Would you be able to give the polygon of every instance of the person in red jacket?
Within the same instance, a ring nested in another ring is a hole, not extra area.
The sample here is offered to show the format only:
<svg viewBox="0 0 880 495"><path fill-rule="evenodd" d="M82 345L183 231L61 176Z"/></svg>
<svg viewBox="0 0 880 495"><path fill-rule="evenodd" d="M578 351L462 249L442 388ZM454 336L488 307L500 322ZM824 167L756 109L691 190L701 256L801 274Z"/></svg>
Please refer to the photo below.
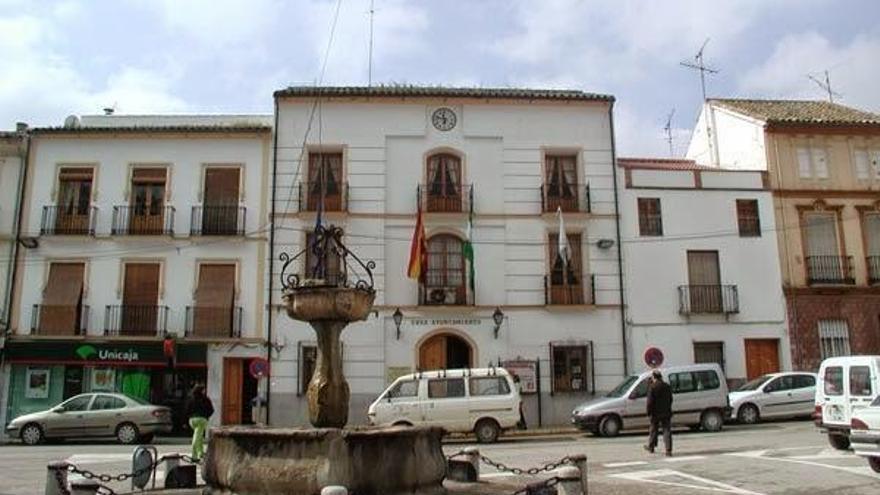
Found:
<svg viewBox="0 0 880 495"><path fill-rule="evenodd" d="M647 413L650 419L650 429L648 443L644 447L648 452L653 453L658 444L658 433L662 427L664 445L667 457L672 455L672 438L671 427L673 394L670 386L663 381L662 373L658 370L653 370L650 387L647 396Z"/></svg>

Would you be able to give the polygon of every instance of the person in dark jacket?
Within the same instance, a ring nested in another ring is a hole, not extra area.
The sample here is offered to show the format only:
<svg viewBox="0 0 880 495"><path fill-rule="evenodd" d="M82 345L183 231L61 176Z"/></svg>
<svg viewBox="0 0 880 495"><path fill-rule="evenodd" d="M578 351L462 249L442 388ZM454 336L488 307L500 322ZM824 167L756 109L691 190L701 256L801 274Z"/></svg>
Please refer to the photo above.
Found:
<svg viewBox="0 0 880 495"><path fill-rule="evenodd" d="M205 431L208 423L208 419L213 415L214 410L212 402L207 396L203 385L198 384L193 387L191 396L186 405L186 414L189 419L189 424L193 431L192 444L192 456L194 461L200 461L204 454L204 447Z"/></svg>
<svg viewBox="0 0 880 495"><path fill-rule="evenodd" d="M662 428L664 445L667 457L672 455L672 438L671 427L673 394L670 386L664 382L660 370L653 370L651 382L647 396L647 413L650 419L650 428L648 444L643 447L649 452L653 453L658 444L659 429Z"/></svg>

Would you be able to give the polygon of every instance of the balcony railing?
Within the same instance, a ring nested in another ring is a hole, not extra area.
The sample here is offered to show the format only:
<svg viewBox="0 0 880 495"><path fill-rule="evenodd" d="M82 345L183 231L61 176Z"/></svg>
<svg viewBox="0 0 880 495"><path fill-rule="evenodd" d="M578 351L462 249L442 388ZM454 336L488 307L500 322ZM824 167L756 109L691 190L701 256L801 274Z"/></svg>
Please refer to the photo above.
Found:
<svg viewBox="0 0 880 495"><path fill-rule="evenodd" d="M187 306L186 311L186 319L185 336L190 337L239 338L241 335L242 307L219 307Z"/></svg>
<svg viewBox="0 0 880 495"><path fill-rule="evenodd" d="M805 257L807 273L807 280L808 284L842 284L851 285L855 283L852 271L852 256L824 255L822 256L809 256Z"/></svg>
<svg viewBox="0 0 880 495"><path fill-rule="evenodd" d="M41 221L41 235L86 235L93 236L95 233L95 225L97 214L97 207L89 207L84 210L77 208L71 208L67 206L44 206Z"/></svg>
<svg viewBox="0 0 880 495"><path fill-rule="evenodd" d="M466 286L427 286L420 283L419 290L419 305L444 306L454 306L473 305L474 301L473 294L468 291Z"/></svg>
<svg viewBox="0 0 880 495"><path fill-rule="evenodd" d="M869 284L880 284L880 256L868 256L866 259L866 264Z"/></svg>
<svg viewBox="0 0 880 495"><path fill-rule="evenodd" d="M110 336L162 336L167 332L168 306L150 305L109 305L105 307L104 334Z"/></svg>
<svg viewBox="0 0 880 495"><path fill-rule="evenodd" d="M473 185L461 185L456 187L440 188L433 184L423 185L417 186L417 192L418 204L421 210L425 212L448 213L459 213L471 211L473 204Z"/></svg>
<svg viewBox="0 0 880 495"><path fill-rule="evenodd" d="M242 206L193 206L191 214L191 236L243 236L245 232L246 207Z"/></svg>
<svg viewBox="0 0 880 495"><path fill-rule="evenodd" d="M173 234L175 210L173 206L152 207L126 206L114 206L111 235L169 235Z"/></svg>
<svg viewBox="0 0 880 495"><path fill-rule="evenodd" d="M48 305L34 304L31 319L31 334L44 336L49 335L56 336L85 335L87 331L90 309L88 305L73 306L69 305Z"/></svg>
<svg viewBox="0 0 880 495"><path fill-rule="evenodd" d="M327 183L309 182L301 182L299 186L298 198L300 211L317 211L323 196L323 211L328 212L343 212L348 211L348 186L346 182L338 182L332 187L328 187Z"/></svg>
<svg viewBox="0 0 880 495"><path fill-rule="evenodd" d="M739 312L738 289L736 285L684 285L678 287L680 308L679 309L680 314L731 314Z"/></svg>
<svg viewBox="0 0 880 495"><path fill-rule="evenodd" d="M551 213L556 212L559 207L564 212L591 212L591 196L589 185L577 185L563 186L548 184L544 183L541 189L542 211Z"/></svg>
<svg viewBox="0 0 880 495"><path fill-rule="evenodd" d="M588 284L581 283L573 284L552 283L556 277L549 275L544 275L544 285L545 305L572 305L595 304L595 274L590 274L586 280L580 279Z"/></svg>

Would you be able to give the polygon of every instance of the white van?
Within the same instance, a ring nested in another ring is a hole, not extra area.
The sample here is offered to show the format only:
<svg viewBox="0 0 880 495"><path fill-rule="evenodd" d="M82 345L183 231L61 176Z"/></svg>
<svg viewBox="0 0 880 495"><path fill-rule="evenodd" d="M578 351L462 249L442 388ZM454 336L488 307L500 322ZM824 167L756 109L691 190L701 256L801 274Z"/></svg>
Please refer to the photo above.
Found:
<svg viewBox="0 0 880 495"><path fill-rule="evenodd" d="M830 444L835 448L844 450L849 448L852 411L869 406L880 393L880 356L846 356L830 358L823 361L819 369L815 400L815 422L823 431L827 432Z"/></svg>
<svg viewBox="0 0 880 495"><path fill-rule="evenodd" d="M710 431L718 431L722 429L725 418L731 415L726 380L719 365L712 363L661 368L662 377L670 386L673 393L673 411L672 424ZM648 388L652 369L637 375L631 375L604 397L583 403L573 410L571 421L577 427L597 435L612 437L625 429L648 428L650 423L646 412Z"/></svg>
<svg viewBox="0 0 880 495"><path fill-rule="evenodd" d="M495 442L502 431L515 428L520 420L521 399L510 374L502 368L482 368L433 371L405 375L394 381L368 408L368 418L371 425L439 426L450 432L474 432L479 442Z"/></svg>

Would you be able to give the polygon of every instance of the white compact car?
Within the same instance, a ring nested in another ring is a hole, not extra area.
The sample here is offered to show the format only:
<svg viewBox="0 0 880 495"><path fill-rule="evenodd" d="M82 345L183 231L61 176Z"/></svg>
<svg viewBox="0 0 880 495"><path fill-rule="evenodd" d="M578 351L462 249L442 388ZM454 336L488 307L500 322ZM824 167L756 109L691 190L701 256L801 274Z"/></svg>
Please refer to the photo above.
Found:
<svg viewBox="0 0 880 495"><path fill-rule="evenodd" d="M403 376L394 381L368 408L368 418L371 425L439 426L450 432L474 432L479 442L495 442L502 431L515 428L520 421L521 399L510 374L502 368L484 368L480 369L463 369L422 372Z"/></svg>
<svg viewBox="0 0 880 495"><path fill-rule="evenodd" d="M876 472L880 473L880 396L873 401L869 407L856 410L852 415L850 439L852 447L856 454L866 458L871 468Z"/></svg>
<svg viewBox="0 0 880 495"><path fill-rule="evenodd" d="M823 361L819 369L815 400L815 409L814 418L817 426L828 434L829 442L834 448L844 450L850 447L851 420L855 412L870 405L880 394L880 356L846 356L830 358Z"/></svg>
<svg viewBox="0 0 880 495"><path fill-rule="evenodd" d="M729 394L730 405L732 409L731 418L745 424L752 424L764 419L790 417L810 417L814 410L817 375L813 373L799 372L782 372L763 375L748 382Z"/></svg>

